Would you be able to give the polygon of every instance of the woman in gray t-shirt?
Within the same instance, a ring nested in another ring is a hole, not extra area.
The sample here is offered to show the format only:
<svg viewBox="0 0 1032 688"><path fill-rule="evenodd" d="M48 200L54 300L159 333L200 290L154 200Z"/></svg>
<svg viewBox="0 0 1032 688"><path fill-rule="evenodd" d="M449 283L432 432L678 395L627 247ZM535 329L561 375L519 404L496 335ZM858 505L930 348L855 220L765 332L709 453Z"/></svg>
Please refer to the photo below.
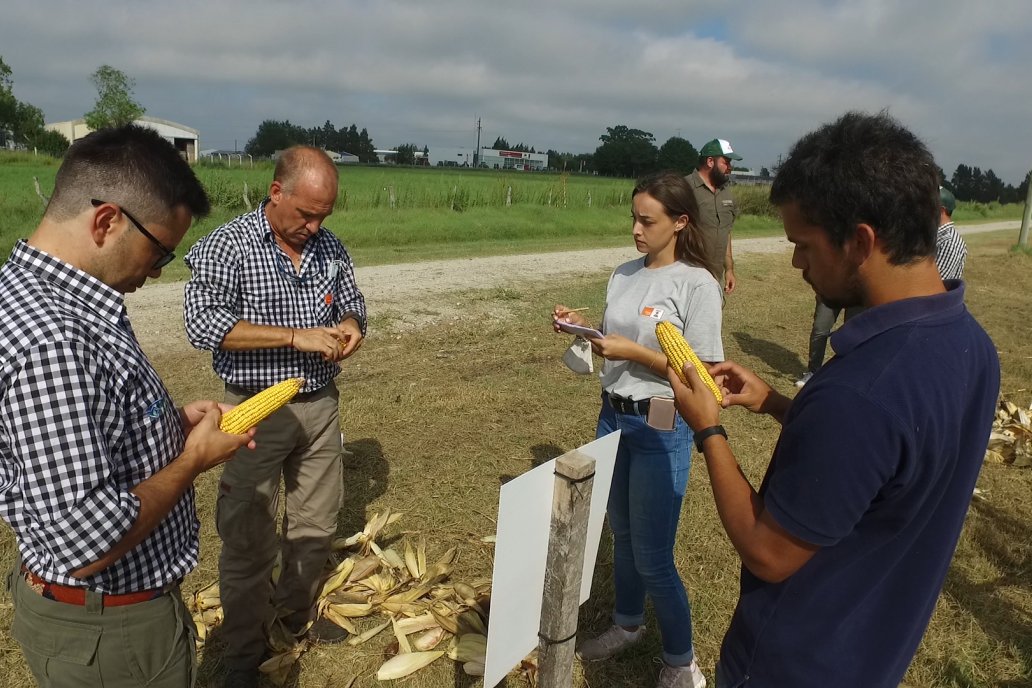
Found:
<svg viewBox="0 0 1032 688"><path fill-rule="evenodd" d="M658 685L701 688L706 682L694 659L690 606L673 558L673 547L690 465L692 432L670 405L673 394L666 378L667 359L659 349L654 327L659 320L673 323L684 335L701 360L712 363L723 360L721 337L722 296L717 280L705 267L703 242L693 221L699 212L692 189L681 175L670 171L642 179L633 190L633 239L644 257L618 266L609 281L601 330L603 337L590 339L593 350L605 359L602 371L602 404L596 437L622 430L607 511L614 538L614 624L598 637L582 643L577 651L582 660L607 659L642 638L645 596L651 597L662 636L663 662ZM554 319L587 326L585 319L562 305L555 306Z"/></svg>

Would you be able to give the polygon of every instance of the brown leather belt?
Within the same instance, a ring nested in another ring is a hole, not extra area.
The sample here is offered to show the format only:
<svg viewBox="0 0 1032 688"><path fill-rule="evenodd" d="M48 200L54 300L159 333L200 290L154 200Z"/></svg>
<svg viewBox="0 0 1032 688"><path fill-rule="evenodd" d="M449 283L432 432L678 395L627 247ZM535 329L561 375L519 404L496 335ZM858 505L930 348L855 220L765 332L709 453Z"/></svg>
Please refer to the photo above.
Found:
<svg viewBox="0 0 1032 688"><path fill-rule="evenodd" d="M29 570L23 564L21 571L29 587L41 596L48 599L74 605L85 606L86 602L87 588L75 587L49 582L44 580ZM102 606L107 607L113 607L131 605L154 600L168 593L170 587L123 594L112 594L102 593Z"/></svg>

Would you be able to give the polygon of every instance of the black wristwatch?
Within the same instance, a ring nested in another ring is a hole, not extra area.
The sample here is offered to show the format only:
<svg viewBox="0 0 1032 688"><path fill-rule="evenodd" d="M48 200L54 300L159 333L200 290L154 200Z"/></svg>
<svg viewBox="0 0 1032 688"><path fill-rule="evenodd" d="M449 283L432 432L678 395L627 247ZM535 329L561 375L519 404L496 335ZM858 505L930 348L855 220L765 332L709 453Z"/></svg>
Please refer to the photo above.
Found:
<svg viewBox="0 0 1032 688"><path fill-rule="evenodd" d="M699 431L694 434L694 441L697 448L701 454L703 451L703 444L706 439L714 435L720 435L727 439L728 437L726 431L722 425L714 425Z"/></svg>

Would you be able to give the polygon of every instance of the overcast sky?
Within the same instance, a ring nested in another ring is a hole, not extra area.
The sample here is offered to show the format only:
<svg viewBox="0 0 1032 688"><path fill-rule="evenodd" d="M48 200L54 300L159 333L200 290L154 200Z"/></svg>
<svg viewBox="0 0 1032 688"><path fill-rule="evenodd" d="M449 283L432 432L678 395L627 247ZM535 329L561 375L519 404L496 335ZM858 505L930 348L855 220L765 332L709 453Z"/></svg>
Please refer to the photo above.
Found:
<svg viewBox="0 0 1032 688"><path fill-rule="evenodd" d="M653 133L658 145L679 134L697 146L714 137L727 138L753 169L772 165L800 135L850 109L888 110L925 140L949 176L960 162L992 170L1015 186L1032 166L1032 88L1028 53L1032 38L1032 3L1028 0L852 0L744 0L733 2L682 0L334 0L104 1L38 0L6 3L0 14L0 55L13 70L15 96L43 109L48 122L80 117L91 108L96 95L88 76L101 64L110 64L136 79L135 96L149 114L200 129L201 148L242 148L263 119L286 119L308 127L330 122L367 128L376 146L474 147L476 118L482 119L481 143L489 147L497 135L544 150L593 152L606 128L622 124Z"/></svg>

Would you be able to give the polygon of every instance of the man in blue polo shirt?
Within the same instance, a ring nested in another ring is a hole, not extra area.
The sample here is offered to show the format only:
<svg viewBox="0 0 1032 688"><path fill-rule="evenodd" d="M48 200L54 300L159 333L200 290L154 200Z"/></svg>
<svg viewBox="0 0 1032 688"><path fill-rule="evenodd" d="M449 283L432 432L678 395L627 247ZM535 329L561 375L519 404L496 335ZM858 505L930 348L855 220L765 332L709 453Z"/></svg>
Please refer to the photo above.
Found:
<svg viewBox="0 0 1032 688"><path fill-rule="evenodd" d="M784 425L762 485L757 493L741 473L719 420L720 408L689 365L687 387L668 371L680 411L695 432L696 443L704 454L720 519L743 562L740 599L722 645L717 672L717 687L776 687L897 688L926 629L954 551L984 454L999 389L999 362L992 341L964 307L964 283L940 278L934 259L939 202L936 164L924 144L889 116L849 113L799 140L772 184L771 201L780 208L787 238L794 246L792 262L819 298L832 307L867 306L830 337L835 355L792 400L776 392L747 369L727 361L710 369L727 392L722 403L772 415Z"/></svg>

